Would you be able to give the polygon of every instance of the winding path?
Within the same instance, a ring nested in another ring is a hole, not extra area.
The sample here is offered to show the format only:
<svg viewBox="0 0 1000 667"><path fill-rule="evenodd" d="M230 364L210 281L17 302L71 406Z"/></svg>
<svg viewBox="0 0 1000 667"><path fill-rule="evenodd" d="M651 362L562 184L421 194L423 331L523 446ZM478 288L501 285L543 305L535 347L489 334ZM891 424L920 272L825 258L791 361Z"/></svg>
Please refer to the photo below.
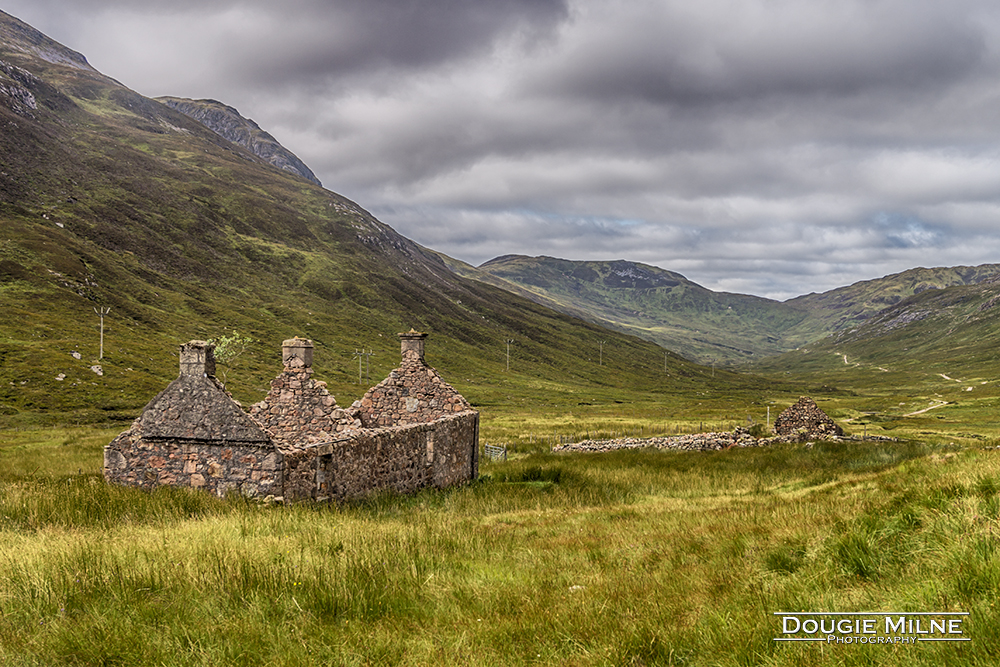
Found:
<svg viewBox="0 0 1000 667"><path fill-rule="evenodd" d="M924 409L903 415L905 417L909 417L914 416L925 413L931 410L948 405L948 401L942 401L935 399L937 402L936 404Z"/></svg>

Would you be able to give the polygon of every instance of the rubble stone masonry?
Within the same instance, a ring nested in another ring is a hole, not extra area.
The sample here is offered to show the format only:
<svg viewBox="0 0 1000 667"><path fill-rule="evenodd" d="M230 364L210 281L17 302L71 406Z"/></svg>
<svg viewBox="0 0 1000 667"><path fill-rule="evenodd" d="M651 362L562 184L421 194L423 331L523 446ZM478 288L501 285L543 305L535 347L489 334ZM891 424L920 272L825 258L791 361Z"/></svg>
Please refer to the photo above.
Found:
<svg viewBox="0 0 1000 667"><path fill-rule="evenodd" d="M133 439L123 434L105 448L104 462L105 476L109 481L119 484L150 489L164 485L204 489L219 496L234 492L249 496L281 495L283 491L282 454L273 444L247 443L228 443L224 444L174 439L139 438Z"/></svg>
<svg viewBox="0 0 1000 667"><path fill-rule="evenodd" d="M819 438L833 436L843 436L843 431L810 397L801 397L798 401L784 411L775 419L774 426L775 433L781 436L799 436L803 438Z"/></svg>
<svg viewBox="0 0 1000 667"><path fill-rule="evenodd" d="M299 338L283 341L283 372L273 380L267 397L251 408L250 415L259 421L279 442L304 444L329 440L338 433L358 428L362 425L358 408L345 410L338 407L334 396L327 391L325 382L313 380L312 358L313 346L311 341Z"/></svg>
<svg viewBox="0 0 1000 667"><path fill-rule="evenodd" d="M468 411L423 424L376 429L365 429L313 447L293 448L286 451L285 500L301 500L309 498L320 500L353 498L381 490L408 493L430 486L441 488L466 482L478 476L478 412Z"/></svg>
<svg viewBox="0 0 1000 667"><path fill-rule="evenodd" d="M426 422L473 409L467 400L450 385L440 378L437 372L424 362L424 344L427 334L411 331L400 335L402 363L400 367L390 372L389 376L366 393L361 401L361 422L367 428L385 427Z"/></svg>
<svg viewBox="0 0 1000 667"><path fill-rule="evenodd" d="M205 489L221 495L233 490L249 495L269 495L281 491L281 455L269 434L232 399L210 372L215 370L213 347L204 341L193 341L180 347L180 375L150 402L128 430L119 435L104 451L104 477L115 483L146 488L162 485L185 486Z"/></svg>

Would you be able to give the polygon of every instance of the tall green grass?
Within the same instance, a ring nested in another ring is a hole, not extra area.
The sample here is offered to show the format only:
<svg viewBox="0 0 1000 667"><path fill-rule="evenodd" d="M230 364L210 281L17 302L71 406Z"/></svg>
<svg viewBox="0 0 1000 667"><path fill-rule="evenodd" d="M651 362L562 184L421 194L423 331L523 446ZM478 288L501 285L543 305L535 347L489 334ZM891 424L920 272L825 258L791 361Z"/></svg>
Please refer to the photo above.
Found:
<svg viewBox="0 0 1000 667"><path fill-rule="evenodd" d="M993 605L1000 578L1000 463L993 452L909 443L819 443L705 453L626 451L603 455L530 454L506 463L484 463L482 479L465 487L402 497L384 494L346 505L271 505L177 489L148 492L106 486L93 471L29 475L0 469L0 665L323 665L338 664L606 665L988 664L995 660L1000 631ZM897 647L780 645L773 611L970 611L968 645Z"/></svg>

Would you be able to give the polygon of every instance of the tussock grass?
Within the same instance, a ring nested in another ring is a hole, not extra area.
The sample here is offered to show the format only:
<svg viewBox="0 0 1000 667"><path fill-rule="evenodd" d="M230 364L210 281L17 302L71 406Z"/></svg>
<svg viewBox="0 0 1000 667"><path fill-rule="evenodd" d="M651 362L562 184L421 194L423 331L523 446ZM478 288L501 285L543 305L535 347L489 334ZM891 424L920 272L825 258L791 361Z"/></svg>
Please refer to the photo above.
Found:
<svg viewBox="0 0 1000 667"><path fill-rule="evenodd" d="M402 497L382 494L346 506L264 504L174 489L147 492L105 486L90 467L84 475L0 472L0 655L2 665L117 664L211 665L444 664L630 664L986 664L992 661L1000 632L992 606L1000 579L1000 460L993 452L910 443L816 444L706 453L625 451L604 455L529 454L506 463L484 464L481 480L461 488ZM896 647L778 645L774 610L958 610L971 612L967 645Z"/></svg>

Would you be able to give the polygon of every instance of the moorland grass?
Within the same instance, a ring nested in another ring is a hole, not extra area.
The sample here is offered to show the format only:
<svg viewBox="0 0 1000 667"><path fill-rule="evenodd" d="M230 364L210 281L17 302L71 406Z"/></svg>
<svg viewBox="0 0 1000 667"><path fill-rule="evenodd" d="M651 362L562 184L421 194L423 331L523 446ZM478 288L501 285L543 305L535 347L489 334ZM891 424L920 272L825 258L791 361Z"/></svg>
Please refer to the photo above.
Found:
<svg viewBox="0 0 1000 667"><path fill-rule="evenodd" d="M512 664L626 665L987 664L995 661L1000 628L993 606L1000 579L1000 460L993 451L918 443L822 443L704 453L631 450L602 455L526 454L507 463L484 463L482 479L464 487L403 497L384 494L346 505L272 505L166 487L150 492L106 486L97 473L101 435L85 429L79 436L90 459L82 474L59 461L72 430L33 438L50 457L51 471L0 470L0 648L0 665L159 664L167 665ZM778 630L774 611L969 611L968 643L906 647L788 645L772 641Z"/></svg>

